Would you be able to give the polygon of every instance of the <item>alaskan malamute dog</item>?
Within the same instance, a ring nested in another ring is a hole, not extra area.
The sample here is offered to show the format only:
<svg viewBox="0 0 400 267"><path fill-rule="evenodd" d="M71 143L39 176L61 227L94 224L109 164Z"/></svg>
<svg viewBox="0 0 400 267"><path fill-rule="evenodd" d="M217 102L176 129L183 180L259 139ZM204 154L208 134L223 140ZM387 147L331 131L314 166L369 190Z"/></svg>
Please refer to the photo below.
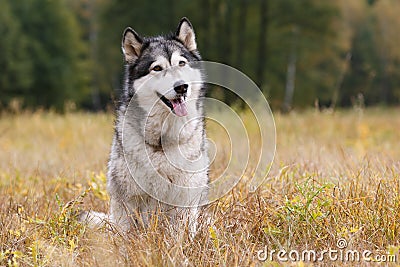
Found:
<svg viewBox="0 0 400 267"><path fill-rule="evenodd" d="M167 36L147 37L142 38L130 27L123 32L122 48L126 65L124 87L116 113L115 131L108 165L107 186L110 197L110 212L109 216L94 212L84 214L86 218L91 224L100 224L104 218L124 231L141 224L146 225L153 214L163 214L174 227L188 225L192 236L196 230L199 204L206 202L207 194L209 160L207 155L204 125L203 102L205 91L201 69L199 65L201 59L197 47L193 27L187 18L182 18L175 33Z"/></svg>

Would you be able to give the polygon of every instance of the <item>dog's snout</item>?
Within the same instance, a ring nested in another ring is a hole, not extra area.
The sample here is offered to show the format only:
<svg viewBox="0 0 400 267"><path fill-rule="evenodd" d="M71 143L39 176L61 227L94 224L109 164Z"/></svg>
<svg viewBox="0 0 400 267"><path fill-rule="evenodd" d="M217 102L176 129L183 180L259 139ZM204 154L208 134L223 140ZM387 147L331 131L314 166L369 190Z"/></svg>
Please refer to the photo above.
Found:
<svg viewBox="0 0 400 267"><path fill-rule="evenodd" d="M179 81L174 84L174 88L175 92L179 94L183 94L187 93L188 85L189 84L187 84L182 81Z"/></svg>
<svg viewBox="0 0 400 267"><path fill-rule="evenodd" d="M187 84L184 84L174 87L174 89L177 93L182 94L186 93L187 91L188 86Z"/></svg>

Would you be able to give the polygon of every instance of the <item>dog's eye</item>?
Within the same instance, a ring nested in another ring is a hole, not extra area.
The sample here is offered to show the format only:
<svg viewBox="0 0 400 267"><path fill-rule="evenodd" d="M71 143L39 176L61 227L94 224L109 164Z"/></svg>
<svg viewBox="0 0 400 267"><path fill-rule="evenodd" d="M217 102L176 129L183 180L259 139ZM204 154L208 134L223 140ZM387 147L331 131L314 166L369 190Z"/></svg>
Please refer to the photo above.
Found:
<svg viewBox="0 0 400 267"><path fill-rule="evenodd" d="M162 70L162 67L159 65L157 65L153 67L152 70L153 70L158 72Z"/></svg>
<svg viewBox="0 0 400 267"><path fill-rule="evenodd" d="M184 61L179 61L179 66L180 66L182 67L186 65L186 62Z"/></svg>

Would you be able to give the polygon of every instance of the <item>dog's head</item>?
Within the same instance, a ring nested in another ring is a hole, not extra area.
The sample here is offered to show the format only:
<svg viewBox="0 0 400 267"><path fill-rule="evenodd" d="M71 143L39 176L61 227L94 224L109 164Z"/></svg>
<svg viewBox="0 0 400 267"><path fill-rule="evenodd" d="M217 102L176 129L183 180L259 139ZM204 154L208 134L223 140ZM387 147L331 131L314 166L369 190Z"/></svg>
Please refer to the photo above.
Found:
<svg viewBox="0 0 400 267"><path fill-rule="evenodd" d="M143 38L136 33L132 28L127 28L124 32L122 42L122 48L126 64L126 76L125 94L131 97L135 95L138 102L139 106L148 112L155 110L159 113L172 113L180 117L184 117L198 109L197 101L202 95L201 72L198 66L194 66L195 63L201 60L197 47L194 30L191 24L187 18L182 18L175 33L167 36L149 37Z"/></svg>

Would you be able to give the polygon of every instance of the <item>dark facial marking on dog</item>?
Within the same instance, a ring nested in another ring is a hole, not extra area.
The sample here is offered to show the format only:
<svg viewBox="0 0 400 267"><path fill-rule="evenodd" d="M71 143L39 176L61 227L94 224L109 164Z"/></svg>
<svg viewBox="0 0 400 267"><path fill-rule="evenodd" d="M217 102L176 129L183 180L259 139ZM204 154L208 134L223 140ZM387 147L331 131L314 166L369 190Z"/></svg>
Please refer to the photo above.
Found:
<svg viewBox="0 0 400 267"><path fill-rule="evenodd" d="M155 60L154 58L149 55L145 54L144 53L141 57L141 59L137 61L137 63L129 68L129 74L131 79L135 80L148 74L149 74L150 70L149 71L150 66Z"/></svg>

